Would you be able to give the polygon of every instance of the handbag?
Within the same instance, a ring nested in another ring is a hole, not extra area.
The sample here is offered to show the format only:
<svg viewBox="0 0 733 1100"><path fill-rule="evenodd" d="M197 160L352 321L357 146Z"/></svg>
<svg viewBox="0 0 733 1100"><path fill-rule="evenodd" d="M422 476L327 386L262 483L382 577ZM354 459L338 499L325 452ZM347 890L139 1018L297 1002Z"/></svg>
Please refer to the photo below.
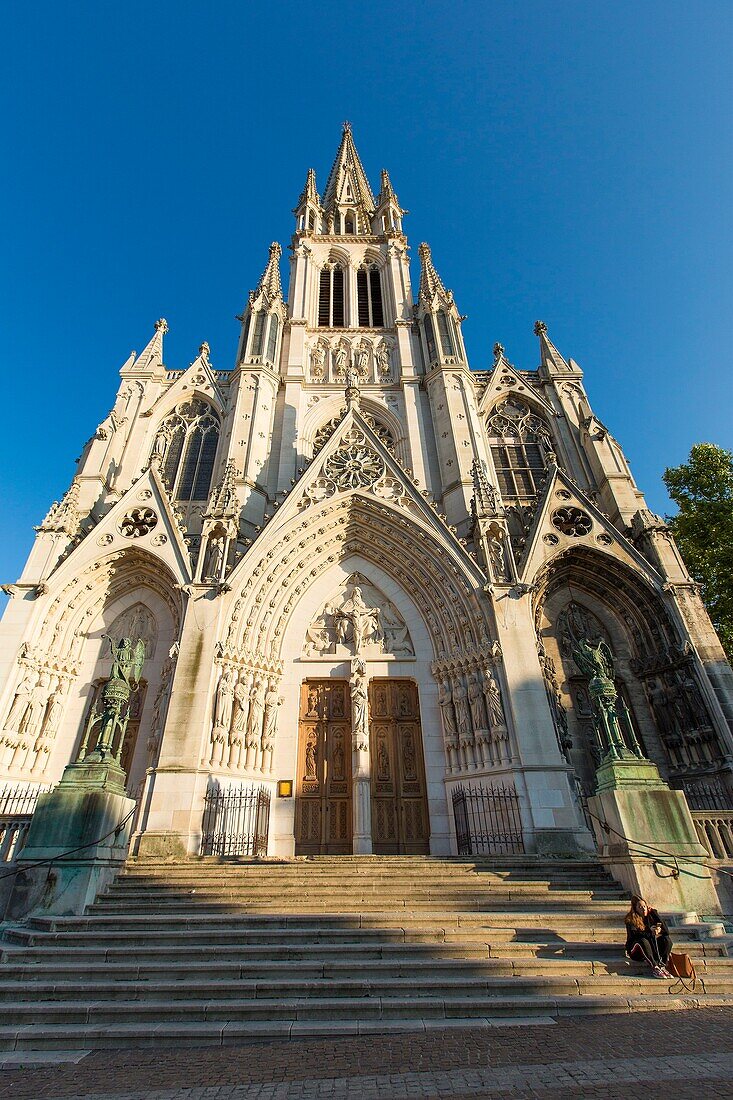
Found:
<svg viewBox="0 0 733 1100"><path fill-rule="evenodd" d="M665 966L673 976L677 978L677 982L669 988L669 993L677 993L683 990L687 992L694 992L698 981L695 967L689 954L681 952L671 952ZM700 979L703 991L705 991L704 982Z"/></svg>

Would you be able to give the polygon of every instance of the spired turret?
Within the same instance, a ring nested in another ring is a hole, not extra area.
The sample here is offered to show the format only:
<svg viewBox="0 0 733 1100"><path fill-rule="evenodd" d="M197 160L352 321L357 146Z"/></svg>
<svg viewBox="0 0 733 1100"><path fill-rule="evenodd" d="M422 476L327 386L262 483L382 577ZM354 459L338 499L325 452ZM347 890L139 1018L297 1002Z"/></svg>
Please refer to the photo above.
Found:
<svg viewBox="0 0 733 1100"><path fill-rule="evenodd" d="M270 245L268 261L256 289L250 293L248 302L241 317L242 327L237 364L267 365L276 370L278 363L282 329L287 314L283 295L279 264L283 249L276 241Z"/></svg>
<svg viewBox="0 0 733 1100"><path fill-rule="evenodd" d="M460 327L464 318L459 314L451 291L446 289L433 263L430 246L423 242L419 247L419 253L421 269L416 316L418 320L423 351L428 370L434 367L467 363Z"/></svg>
<svg viewBox="0 0 733 1100"><path fill-rule="evenodd" d="M327 181L323 204L326 232L335 235L371 235L373 216L376 204L369 182L355 146L350 122L343 125L342 140Z"/></svg>
<svg viewBox="0 0 733 1100"><path fill-rule="evenodd" d="M296 217L296 234L313 234L322 231L323 211L316 185L316 178L314 169L309 167L304 188L293 212Z"/></svg>

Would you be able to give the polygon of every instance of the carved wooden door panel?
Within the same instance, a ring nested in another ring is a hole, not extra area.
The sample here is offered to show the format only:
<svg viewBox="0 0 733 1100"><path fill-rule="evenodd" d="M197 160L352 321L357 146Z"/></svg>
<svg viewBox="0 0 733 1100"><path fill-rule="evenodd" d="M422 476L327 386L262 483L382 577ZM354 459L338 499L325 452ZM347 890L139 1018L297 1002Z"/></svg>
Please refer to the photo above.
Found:
<svg viewBox="0 0 733 1100"><path fill-rule="evenodd" d="M373 678L369 683L370 706L370 734L373 850L378 854L427 854L429 850L429 823L417 686L410 680Z"/></svg>
<svg viewBox="0 0 733 1100"><path fill-rule="evenodd" d="M352 850L352 807L350 698L348 680L306 680L301 687L295 826L295 855L322 854L350 854Z"/></svg>

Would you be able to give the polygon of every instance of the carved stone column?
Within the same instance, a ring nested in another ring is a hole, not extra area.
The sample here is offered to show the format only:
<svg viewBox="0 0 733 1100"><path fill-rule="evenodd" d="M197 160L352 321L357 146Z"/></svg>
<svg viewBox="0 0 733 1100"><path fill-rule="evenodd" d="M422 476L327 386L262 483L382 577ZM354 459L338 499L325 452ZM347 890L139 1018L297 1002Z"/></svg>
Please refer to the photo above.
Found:
<svg viewBox="0 0 733 1100"><path fill-rule="evenodd" d="M369 747L368 693L366 664L360 657L356 656L352 659L350 680L352 715L352 772L353 794L353 854L372 854L371 797L371 763Z"/></svg>

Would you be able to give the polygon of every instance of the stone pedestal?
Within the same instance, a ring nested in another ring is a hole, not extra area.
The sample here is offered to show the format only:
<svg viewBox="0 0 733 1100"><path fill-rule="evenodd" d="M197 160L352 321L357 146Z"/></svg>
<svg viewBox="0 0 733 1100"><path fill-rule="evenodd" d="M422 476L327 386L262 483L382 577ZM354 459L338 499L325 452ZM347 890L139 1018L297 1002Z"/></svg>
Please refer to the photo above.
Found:
<svg viewBox="0 0 733 1100"><path fill-rule="evenodd" d="M608 834L597 821L593 821L602 859L612 875L631 893L644 897L650 905L666 913L696 912L702 915L720 914L721 908L711 875L701 863L708 855L699 842L684 794L668 787L651 761L630 757L604 762L597 772L597 794L587 801L590 812L611 827Z"/></svg>
<svg viewBox="0 0 733 1100"><path fill-rule="evenodd" d="M132 823L131 816L120 830L114 831L135 807L135 801L127 796L124 786L125 774L112 758L87 761L68 765L57 788L40 796L18 865L22 869L17 875L6 913L6 919L19 919L31 913L38 915L79 915L114 878L125 859ZM54 861L38 867L37 861Z"/></svg>
<svg viewBox="0 0 733 1100"><path fill-rule="evenodd" d="M371 798L371 787L369 774L363 774L361 768L353 777L353 854L371 854L373 850L372 843ZM355 752L353 756L358 757L366 754Z"/></svg>

